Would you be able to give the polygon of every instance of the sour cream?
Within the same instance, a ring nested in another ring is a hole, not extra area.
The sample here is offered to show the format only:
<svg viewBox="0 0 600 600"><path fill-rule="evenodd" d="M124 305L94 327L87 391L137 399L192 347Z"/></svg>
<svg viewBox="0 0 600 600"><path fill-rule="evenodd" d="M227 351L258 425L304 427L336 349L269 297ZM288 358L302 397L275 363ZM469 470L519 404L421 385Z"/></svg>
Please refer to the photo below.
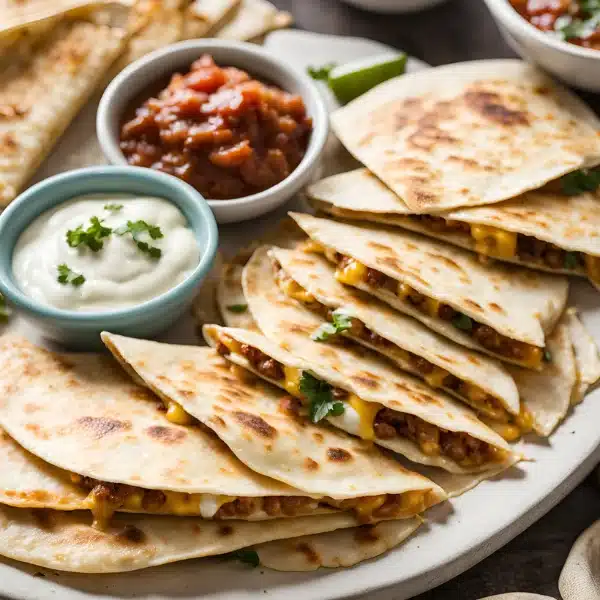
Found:
<svg viewBox="0 0 600 600"><path fill-rule="evenodd" d="M25 294L44 304L60 309L83 311L97 311L121 309L138 305L165 293L186 279L200 262L200 249L184 215L176 206L164 199L115 194L82 196L68 201L42 214L26 228L18 240L13 255L13 272L16 282ZM153 240L147 232L141 233L138 239L162 250L160 258L153 258L139 249L130 234L118 235L114 233L102 239L104 247L95 253L85 243L71 248L67 242L67 232L81 226L86 230L92 217L98 217L102 222L102 226L116 229L130 221L145 221L148 225L160 227L163 237ZM84 275L85 281L82 285L62 284L58 281L58 266L65 264L73 273ZM120 210L109 210L106 206L120 206Z"/></svg>

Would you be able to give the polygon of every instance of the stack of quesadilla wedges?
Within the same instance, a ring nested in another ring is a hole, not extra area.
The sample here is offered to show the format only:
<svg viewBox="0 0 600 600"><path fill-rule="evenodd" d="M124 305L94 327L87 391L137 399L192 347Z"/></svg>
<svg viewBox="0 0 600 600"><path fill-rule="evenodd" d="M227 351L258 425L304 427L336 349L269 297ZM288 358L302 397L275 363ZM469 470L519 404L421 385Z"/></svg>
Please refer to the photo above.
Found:
<svg viewBox="0 0 600 600"><path fill-rule="evenodd" d="M153 355L164 368L156 375L163 384L180 374L179 387L200 383L181 405L170 399L182 395L161 393L161 399L132 380L114 359L99 355L58 355L36 347L22 339L4 335L1 342L3 396L0 405L1 445L5 458L0 469L0 554L24 561L24 552L13 545L18 534L31 540L31 553L25 561L51 568L84 572L113 572L137 569L172 561L227 552L264 541L308 535L391 520L405 521L387 528L383 523L359 560L381 553L387 545L401 542L419 526L418 514L447 497L435 483L402 467L395 460L349 436L332 430L301 426L291 417L279 411L277 390L257 382L251 385L212 349L160 345L110 336L111 345L123 346L137 358L128 369L151 364ZM290 447L297 450L287 469L274 457L292 453ZM246 397L246 405L226 413L222 408ZM120 543L126 545L107 562L105 554ZM237 429L237 439L222 429L221 421ZM85 546L91 544L90 556L83 556Z"/></svg>

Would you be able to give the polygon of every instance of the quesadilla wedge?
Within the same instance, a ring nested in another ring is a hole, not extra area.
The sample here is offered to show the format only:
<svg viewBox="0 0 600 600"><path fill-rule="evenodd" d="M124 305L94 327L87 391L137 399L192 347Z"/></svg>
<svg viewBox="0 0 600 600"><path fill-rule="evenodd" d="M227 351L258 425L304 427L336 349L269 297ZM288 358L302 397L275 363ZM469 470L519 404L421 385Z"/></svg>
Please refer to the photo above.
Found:
<svg viewBox="0 0 600 600"><path fill-rule="evenodd" d="M365 294L341 284L334 278L334 267L322 256L272 247L268 253L276 270L276 280L283 293L293 298L327 321L312 333L312 339L319 342L334 341L343 335L387 357L404 370L424 380L433 388L439 388L469 405L481 416L504 424L503 438L513 441L532 428L527 411L521 411L518 389L505 367L497 361L469 350L442 337L415 320L394 310Z"/></svg>
<svg viewBox="0 0 600 600"><path fill-rule="evenodd" d="M210 518L255 520L326 513L334 510L324 500L324 494L313 495L260 475L238 460L212 432L199 426L180 426L165 419L162 402L147 390L134 384L113 359L99 355L60 355L40 349L19 338L4 336L0 342L3 369L1 377L0 425L24 449L66 473L74 483L87 493L81 504L72 508L92 510L97 528L106 527L115 510ZM174 408L189 418L178 406ZM217 394L221 390L213 384Z"/></svg>
<svg viewBox="0 0 600 600"><path fill-rule="evenodd" d="M279 11L269 0L241 0L240 4L229 20L213 34L217 38L245 41L260 41L264 35L274 30L288 27L293 21L291 14L284 11Z"/></svg>
<svg viewBox="0 0 600 600"><path fill-rule="evenodd" d="M454 64L409 74L387 81L332 114L331 121L335 133L348 150L376 175L415 212L435 212L457 207L496 203L537 188L568 173L600 164L600 121L578 97L531 65L518 60L486 60Z"/></svg>
<svg viewBox="0 0 600 600"><path fill-rule="evenodd" d="M595 286L600 286L600 196L596 193L587 193L571 196L543 189L527 193L495 205L467 208L429 215L414 213L390 190L364 168L316 182L308 191L316 208L345 219L362 220L402 227L477 252L483 261L492 258L544 271L588 277Z"/></svg>
<svg viewBox="0 0 600 600"><path fill-rule="evenodd" d="M567 300L568 278L552 276L508 265L482 265L472 253L404 231L347 224L293 212L293 217L313 241L304 250L326 254L326 258L337 265L336 277L339 281L367 292L420 321L430 328L458 343L508 362L540 371L544 363L545 335L551 332L563 311Z"/></svg>
<svg viewBox="0 0 600 600"><path fill-rule="evenodd" d="M188 413L215 431L237 457L253 470L324 500L328 505L355 512L366 522L374 519L411 517L446 498L444 492L430 481L408 470L373 446L333 429L321 428L300 421L280 407L288 404L289 398L283 400L275 387L265 385L245 370L233 366L211 348L169 345L102 333L103 341L128 370L132 370L154 391L167 402L176 402Z"/></svg>
<svg viewBox="0 0 600 600"><path fill-rule="evenodd" d="M0 556L54 570L83 573L115 573L133 571L189 559L226 554L240 549L274 540L303 536L355 527L359 524L350 513L339 512L335 514L274 520L262 522L231 521L227 523L188 517L133 515L117 514L108 530L102 531L90 527L85 514L80 511L59 511L15 508L0 503Z"/></svg>

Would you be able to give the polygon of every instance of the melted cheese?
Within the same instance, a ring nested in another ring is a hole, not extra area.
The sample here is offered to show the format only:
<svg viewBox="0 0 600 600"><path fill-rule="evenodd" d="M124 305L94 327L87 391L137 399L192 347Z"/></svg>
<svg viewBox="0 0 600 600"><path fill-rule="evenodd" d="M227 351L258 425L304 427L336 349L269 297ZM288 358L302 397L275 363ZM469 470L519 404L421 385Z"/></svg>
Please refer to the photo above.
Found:
<svg viewBox="0 0 600 600"><path fill-rule="evenodd" d="M292 396L302 398L300 390L300 382L302 375L302 373L300 369L293 367L285 366L283 367L285 376L284 387Z"/></svg>
<svg viewBox="0 0 600 600"><path fill-rule="evenodd" d="M543 358L543 349L538 347L532 346L524 346L525 353L523 358L519 360L519 364L535 369L539 369L541 367Z"/></svg>
<svg viewBox="0 0 600 600"><path fill-rule="evenodd" d="M219 341L227 347L230 351L234 353L241 354L241 344L227 335L220 335Z"/></svg>
<svg viewBox="0 0 600 600"><path fill-rule="evenodd" d="M372 497L361 499L354 509L360 521L367 521L371 519L374 512L383 506L387 499L386 494Z"/></svg>
<svg viewBox="0 0 600 600"><path fill-rule="evenodd" d="M167 408L166 417L169 421L175 424L180 425L190 425L194 423L194 418L185 411L180 404L172 400L166 400L165 403Z"/></svg>
<svg viewBox="0 0 600 600"><path fill-rule="evenodd" d="M313 303L317 301L314 296L308 292L293 280L288 277L282 276L284 277L278 277L278 284L283 293L292 298L302 303Z"/></svg>
<svg viewBox="0 0 600 600"><path fill-rule="evenodd" d="M404 300L414 291L412 287L406 284L406 283L401 282L398 284L397 291L397 295L400 299Z"/></svg>
<svg viewBox="0 0 600 600"><path fill-rule="evenodd" d="M324 254L325 250L324 246L317 242L311 239L306 240L308 241L303 242L300 246L300 248L303 252L308 253Z"/></svg>
<svg viewBox="0 0 600 600"><path fill-rule="evenodd" d="M496 421L486 419L482 419L486 425L487 425L492 429L506 441L509 442L515 442L521 437L522 433L518 426L514 424L510 423L503 423Z"/></svg>
<svg viewBox="0 0 600 600"><path fill-rule="evenodd" d="M433 388L437 388L442 387L445 379L449 373L445 370L435 365L431 373L424 375L425 381Z"/></svg>
<svg viewBox="0 0 600 600"><path fill-rule="evenodd" d="M487 255L491 255L506 259L514 258L516 256L517 244L517 233L505 231L495 227L478 224L471 224L471 234L475 241L475 251L481 254Z"/></svg>
<svg viewBox="0 0 600 600"><path fill-rule="evenodd" d="M519 415L515 417L515 423L520 429L522 433L527 433L532 431L534 423L533 415L528 411L526 407L522 405Z"/></svg>
<svg viewBox="0 0 600 600"><path fill-rule="evenodd" d="M367 267L363 264L353 259L351 259L344 264L344 266L337 268L335 274L336 279L342 283L354 285L364 280L367 272Z"/></svg>
<svg viewBox="0 0 600 600"><path fill-rule="evenodd" d="M600 257L585 255L586 272L588 276L592 281L600 283Z"/></svg>
<svg viewBox="0 0 600 600"><path fill-rule="evenodd" d="M349 403L359 416L359 436L363 439L371 441L375 439L375 434L373 426L374 421L377 414L382 407L378 404L364 401L354 394L351 394L348 399Z"/></svg>
<svg viewBox="0 0 600 600"><path fill-rule="evenodd" d="M441 302L433 298L426 297L424 304L424 308L429 315L433 317L438 317L439 311L441 304Z"/></svg>

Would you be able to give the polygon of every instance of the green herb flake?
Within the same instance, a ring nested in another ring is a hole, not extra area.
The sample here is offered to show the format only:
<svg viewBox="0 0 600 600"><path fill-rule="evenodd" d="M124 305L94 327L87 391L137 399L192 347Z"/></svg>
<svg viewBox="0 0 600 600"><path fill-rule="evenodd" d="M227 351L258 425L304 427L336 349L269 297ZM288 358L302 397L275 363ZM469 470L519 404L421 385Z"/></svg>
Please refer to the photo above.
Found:
<svg viewBox="0 0 600 600"><path fill-rule="evenodd" d="M332 337L352 328L352 317L342 311L339 309L332 313L332 322L323 324L312 334L311 339L318 342L325 341Z"/></svg>
<svg viewBox="0 0 600 600"><path fill-rule="evenodd" d="M338 416L344 413L344 406L342 402L335 401L332 394L333 387L328 383L318 379L308 372L303 371L299 387L301 392L310 402L309 415L312 422L317 423L328 416Z"/></svg>
<svg viewBox="0 0 600 600"><path fill-rule="evenodd" d="M578 253L574 252L566 252L564 258L564 267L567 269L574 269L578 267L580 263Z"/></svg>
<svg viewBox="0 0 600 600"><path fill-rule="evenodd" d="M260 564L260 560L257 552L253 550L249 549L241 549L222 555L222 558L226 560L236 560L249 565L256 569Z"/></svg>
<svg viewBox="0 0 600 600"><path fill-rule="evenodd" d="M114 213L118 212L123 209L124 205L122 204L110 203L112 204L108 204L104 205L104 209L110 212Z"/></svg>
<svg viewBox="0 0 600 600"><path fill-rule="evenodd" d="M113 231L111 228L103 226L102 221L96 216L90 218L90 226L84 230L83 225L79 225L76 229L67 231L66 236L66 240L69 246L75 248L84 245L94 252L97 252L103 248L103 239L111 235Z"/></svg>
<svg viewBox="0 0 600 600"><path fill-rule="evenodd" d="M338 64L331 62L333 63L328 63L320 67L316 67L310 66L307 69L308 74L315 80L327 81L330 73Z"/></svg>
<svg viewBox="0 0 600 600"><path fill-rule="evenodd" d="M587 192L593 192L597 190L600 185L600 170L591 170L583 169L569 173L561 178L561 185L563 193L570 196L578 195Z"/></svg>
<svg viewBox="0 0 600 600"><path fill-rule="evenodd" d="M543 355L543 360L546 362L552 362L552 356L551 352L547 349L545 349Z"/></svg>
<svg viewBox="0 0 600 600"><path fill-rule="evenodd" d="M140 237L143 233L147 233L152 240L160 239L164 237L160 227L149 224L142 220L134 221L130 221L114 230L114 233L120 236L130 233L139 250L146 253L153 259L159 259L162 255L161 249L141 240Z"/></svg>
<svg viewBox="0 0 600 600"><path fill-rule="evenodd" d="M10 312L6 303L6 301L2 294L0 294L0 322L5 322L7 321L10 314Z"/></svg>
<svg viewBox="0 0 600 600"><path fill-rule="evenodd" d="M246 304L232 304L234 305L229 305L226 307L228 311L234 313L239 314L244 313L248 310L248 305Z"/></svg>
<svg viewBox="0 0 600 600"><path fill-rule="evenodd" d="M473 323L472 319L463 313L458 313L452 320L452 324L458 329L466 331L471 331L473 327Z"/></svg>
<svg viewBox="0 0 600 600"><path fill-rule="evenodd" d="M86 280L84 276L71 270L68 265L63 263L56 268L58 273L57 280L58 282L64 285L70 284L74 286L74 287L78 287L84 284Z"/></svg>

